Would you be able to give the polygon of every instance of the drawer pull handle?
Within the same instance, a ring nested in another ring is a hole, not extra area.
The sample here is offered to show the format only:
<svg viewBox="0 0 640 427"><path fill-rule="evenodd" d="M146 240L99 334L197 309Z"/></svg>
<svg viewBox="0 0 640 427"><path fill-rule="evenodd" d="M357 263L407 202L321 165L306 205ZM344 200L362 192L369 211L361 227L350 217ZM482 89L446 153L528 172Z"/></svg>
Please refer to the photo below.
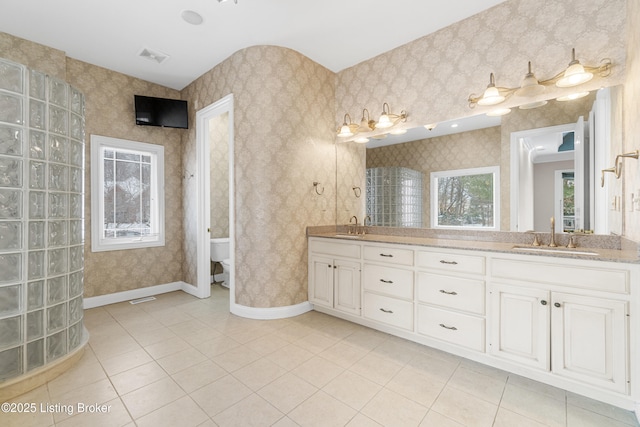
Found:
<svg viewBox="0 0 640 427"><path fill-rule="evenodd" d="M388 284L392 284L393 282L393 281L381 279L379 279L381 283L382 282Z"/></svg>
<svg viewBox="0 0 640 427"><path fill-rule="evenodd" d="M380 308L380 311L385 312L383 313L393 314L393 311L391 310L387 310L383 308Z"/></svg>
<svg viewBox="0 0 640 427"><path fill-rule="evenodd" d="M392 254L388 254L380 253L379 255L382 257L388 257L390 258L394 256Z"/></svg>
<svg viewBox="0 0 640 427"><path fill-rule="evenodd" d="M456 265L459 264L455 261L452 261L440 260L440 263L445 264L452 265Z"/></svg>
<svg viewBox="0 0 640 427"><path fill-rule="evenodd" d="M458 295L457 292L453 291L446 291L441 289L439 292L444 294L451 295Z"/></svg>
<svg viewBox="0 0 640 427"><path fill-rule="evenodd" d="M443 328L451 330L457 330L457 328L453 326L447 326L444 324L439 324L439 326L441 326Z"/></svg>

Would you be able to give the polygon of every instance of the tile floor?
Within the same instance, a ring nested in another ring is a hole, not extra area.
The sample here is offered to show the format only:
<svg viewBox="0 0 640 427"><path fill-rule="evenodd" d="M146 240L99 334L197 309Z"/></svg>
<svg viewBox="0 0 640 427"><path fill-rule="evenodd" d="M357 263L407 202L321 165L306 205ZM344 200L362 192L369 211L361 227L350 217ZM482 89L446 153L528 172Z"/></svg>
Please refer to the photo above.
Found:
<svg viewBox="0 0 640 427"><path fill-rule="evenodd" d="M202 301L180 291L158 296L155 301L135 305L121 303L85 311L85 324L91 335L90 344L81 361L62 376L14 400L23 403L51 403L52 411L18 415L0 414L0 425L5 426L228 426L423 426L436 427L485 426L508 427L559 426L638 427L635 417L629 412L357 325L315 312L284 320L258 321L236 317L228 313L228 291L214 284L211 298ZM109 405L108 413L77 413L78 402ZM71 407L73 416L62 409Z"/></svg>

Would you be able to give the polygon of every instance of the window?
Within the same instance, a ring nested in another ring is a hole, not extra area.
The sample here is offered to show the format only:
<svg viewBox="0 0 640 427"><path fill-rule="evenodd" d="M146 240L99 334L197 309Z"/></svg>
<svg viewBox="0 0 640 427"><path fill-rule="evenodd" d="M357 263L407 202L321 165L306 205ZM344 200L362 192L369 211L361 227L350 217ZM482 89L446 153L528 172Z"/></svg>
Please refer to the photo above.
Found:
<svg viewBox="0 0 640 427"><path fill-rule="evenodd" d="M499 167L487 167L470 169L435 172L431 173L431 224L433 228L475 229L494 230L499 230L500 221L499 216L500 201L499 196Z"/></svg>
<svg viewBox="0 0 640 427"><path fill-rule="evenodd" d="M157 145L92 135L91 140L92 248L93 252L160 246L164 244L164 147Z"/></svg>

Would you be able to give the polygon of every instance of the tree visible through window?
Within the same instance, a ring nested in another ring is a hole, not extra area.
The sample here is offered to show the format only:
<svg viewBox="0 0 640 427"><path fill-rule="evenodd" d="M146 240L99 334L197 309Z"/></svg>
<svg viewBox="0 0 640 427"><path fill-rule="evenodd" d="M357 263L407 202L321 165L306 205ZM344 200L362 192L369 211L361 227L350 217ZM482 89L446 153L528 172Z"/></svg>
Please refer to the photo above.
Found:
<svg viewBox="0 0 640 427"><path fill-rule="evenodd" d="M463 170L436 172L431 174L432 184L432 227L499 229L499 202L497 186L498 181L498 167L495 168L482 168Z"/></svg>
<svg viewBox="0 0 640 427"><path fill-rule="evenodd" d="M163 161L163 146L92 135L92 213L92 250L97 251L134 248L164 245Z"/></svg>

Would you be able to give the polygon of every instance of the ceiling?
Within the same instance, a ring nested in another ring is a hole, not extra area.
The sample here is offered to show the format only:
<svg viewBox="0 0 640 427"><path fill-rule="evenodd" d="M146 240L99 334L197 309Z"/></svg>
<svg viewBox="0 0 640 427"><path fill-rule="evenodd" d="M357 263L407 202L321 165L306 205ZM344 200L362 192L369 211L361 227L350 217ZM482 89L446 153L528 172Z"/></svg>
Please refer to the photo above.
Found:
<svg viewBox="0 0 640 427"><path fill-rule="evenodd" d="M40 0L0 0L0 31L64 51L69 57L100 66L174 89L180 90L238 50L255 45L278 45L296 50L332 71L337 72L454 23L505 1L501 0L449 0L445 2L433 0L244 0L220 2L216 0L113 0L107 1L73 0L44 1ZM192 25L181 19L183 10L193 10L204 18L202 25ZM161 63L138 56L144 48L169 56Z"/></svg>

